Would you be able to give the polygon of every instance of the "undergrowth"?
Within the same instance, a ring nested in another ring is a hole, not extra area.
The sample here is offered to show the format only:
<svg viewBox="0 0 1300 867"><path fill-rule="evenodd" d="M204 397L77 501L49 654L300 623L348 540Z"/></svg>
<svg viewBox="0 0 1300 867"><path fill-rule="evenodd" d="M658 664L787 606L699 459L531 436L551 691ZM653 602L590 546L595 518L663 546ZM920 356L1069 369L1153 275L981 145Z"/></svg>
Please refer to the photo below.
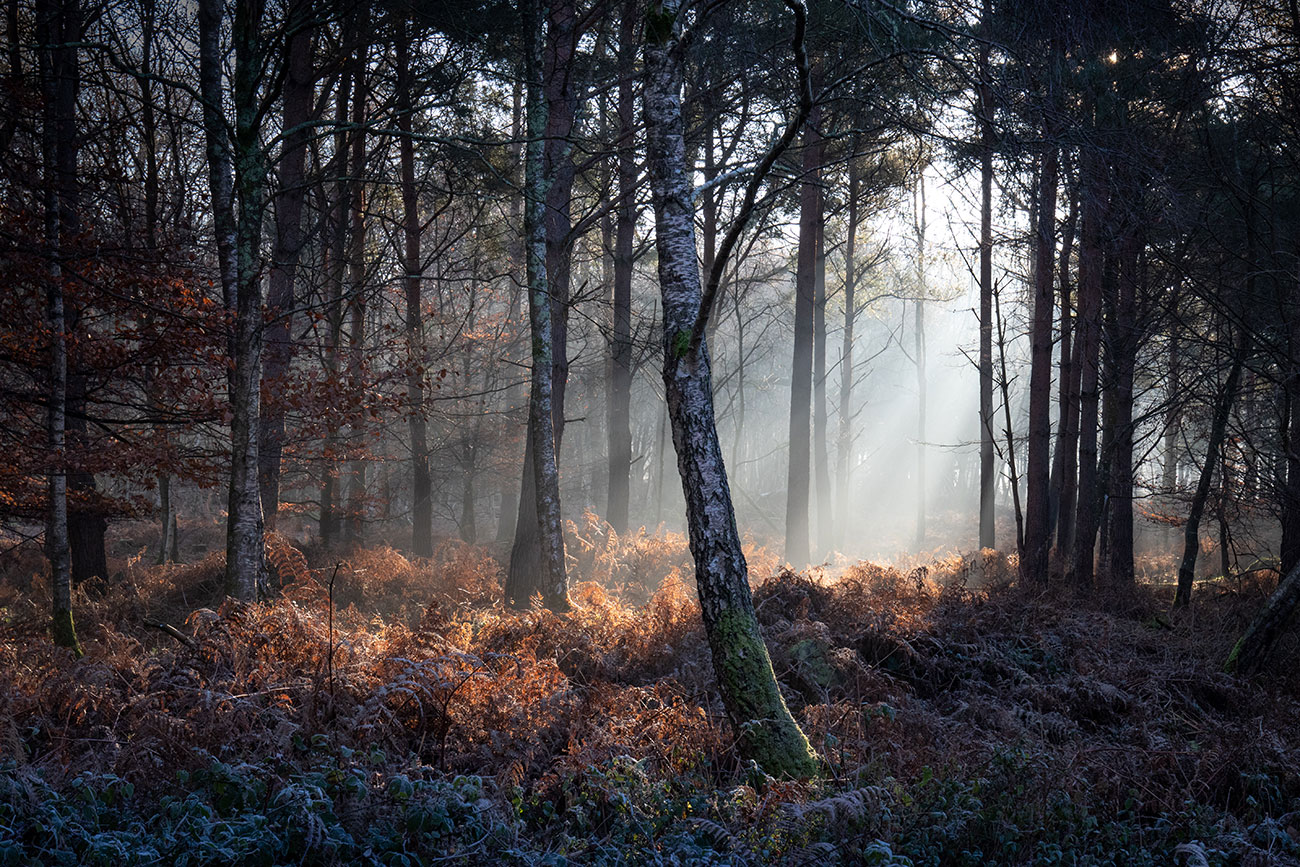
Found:
<svg viewBox="0 0 1300 867"><path fill-rule="evenodd" d="M277 536L267 546L281 595L266 605L219 602L220 555L183 566L149 566L129 557L106 589L76 598L86 657L79 662L47 641L39 557L11 555L0 590L0 864L913 864L1300 864L1300 723L1294 641L1282 647L1277 676L1254 684L1220 673L1217 662L1268 586L1202 593L1191 613L1170 622L1162 589L1086 601L1012 587L1013 564L993 553L891 567L863 563L825 574L782 572L755 584L755 603L786 698L826 763L823 778L811 784L774 780L738 757L716 693L683 538L615 534L588 517L568 530L575 577L573 612L508 611L500 603L500 567L483 549L447 542L428 560L413 561L390 549L360 551L340 561L305 555ZM771 574L776 558L751 545L755 576Z"/></svg>

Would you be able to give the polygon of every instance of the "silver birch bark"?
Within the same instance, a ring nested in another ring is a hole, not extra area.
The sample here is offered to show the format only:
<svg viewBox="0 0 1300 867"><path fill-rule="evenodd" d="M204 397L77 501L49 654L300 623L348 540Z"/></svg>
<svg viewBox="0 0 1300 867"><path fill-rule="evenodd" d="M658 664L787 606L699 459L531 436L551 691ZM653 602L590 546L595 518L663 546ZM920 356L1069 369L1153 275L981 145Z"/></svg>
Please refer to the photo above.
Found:
<svg viewBox="0 0 1300 867"><path fill-rule="evenodd" d="M529 436L532 453L540 564L539 583L543 604L555 611L569 608L554 423L552 412L552 389L553 342L551 297L548 285L545 213L549 183L543 164L548 107L542 87L543 18L538 0L520 0L526 41L526 83L527 142L525 152L525 251L532 353Z"/></svg>
<svg viewBox="0 0 1300 867"><path fill-rule="evenodd" d="M45 530L45 547L51 574L51 628L54 644L70 649L79 658L82 654L74 625L71 596L72 578L67 496L66 413L68 375L62 239L69 222L75 220L73 192L76 163L76 102L79 79L77 50L74 46L80 39L80 10L77 0L63 0L40 9L37 23L41 88L45 103L42 137L44 227L47 259L46 323L50 337L46 428L50 466L47 472L47 512Z"/></svg>
<svg viewBox="0 0 1300 867"><path fill-rule="evenodd" d="M228 341L228 395L231 411L231 470L228 489L227 552L225 587L227 594L246 601L254 600L265 581L266 572L260 487L258 483L258 442L262 332L262 313L259 252L263 211L264 159L258 139L257 87L260 76L258 33L263 8L257 0L241 0L236 4L232 36L235 52L233 99L235 112L233 140L223 106L221 27L224 5L220 0L200 0L198 7L201 96L214 225L223 298L231 319Z"/></svg>
<svg viewBox="0 0 1300 867"><path fill-rule="evenodd" d="M656 243L663 312L664 377L670 422L686 504L689 538L703 619L724 706L737 735L740 750L773 775L807 777L817 772L817 757L784 703L759 629L715 423L701 281L696 251L692 188L686 169L681 96L683 59L676 1L666 0L647 12L643 103L647 132L647 156L656 223ZM796 10L801 38L806 14L800 4ZM802 59L802 38L796 39L796 49Z"/></svg>

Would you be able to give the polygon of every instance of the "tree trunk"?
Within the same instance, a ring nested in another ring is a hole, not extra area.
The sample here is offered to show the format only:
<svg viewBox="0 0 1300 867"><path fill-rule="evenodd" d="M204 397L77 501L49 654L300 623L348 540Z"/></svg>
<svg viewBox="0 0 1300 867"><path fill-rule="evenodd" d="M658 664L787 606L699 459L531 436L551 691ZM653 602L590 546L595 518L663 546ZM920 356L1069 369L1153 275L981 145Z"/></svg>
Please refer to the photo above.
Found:
<svg viewBox="0 0 1300 867"><path fill-rule="evenodd" d="M241 0L236 4L232 36L235 51L233 104L235 112L233 151L221 110L223 95L221 37L223 5L219 0L199 0L200 87L213 216L223 297L232 319L228 343L228 392L231 411L231 468L227 506L227 556L225 586L227 594L245 601L254 600L265 583L266 573L261 498L257 475L262 331L262 313L259 250L263 209L264 160L258 137L258 63L261 4L253 0Z"/></svg>
<svg viewBox="0 0 1300 867"><path fill-rule="evenodd" d="M1282 438L1285 448L1285 481L1282 503L1280 558L1282 573L1289 575L1300 561L1300 275L1296 275L1290 292L1292 302L1287 313L1288 327L1287 332L1289 356L1289 367L1284 384L1286 395L1287 416L1282 423L1286 433Z"/></svg>
<svg viewBox="0 0 1300 867"><path fill-rule="evenodd" d="M412 72L410 50L412 38L407 23L403 20L397 43L398 82L396 96L396 123L400 134L399 149L403 211L403 279L405 295L405 323L408 348L407 401L412 460L412 553L418 557L432 557L432 485L430 473L424 386L427 361L422 316L422 293L423 265L421 249L421 226L414 156L413 127Z"/></svg>
<svg viewBox="0 0 1300 867"><path fill-rule="evenodd" d="M1262 671L1270 650L1300 601L1300 564L1285 574L1277 589L1232 650L1225 664L1225 670L1245 675L1253 675Z"/></svg>
<svg viewBox="0 0 1300 867"><path fill-rule="evenodd" d="M351 192L349 237L347 302L350 312L348 372L349 388L355 393L366 393L365 372L367 299L365 251L368 226L366 215L366 189L363 177L366 165L367 44L360 44L356 49L353 79L351 150L348 174ZM348 550L364 546L367 518L367 459L368 420L364 413L366 401L362 400L361 412L355 412L349 421L349 452L348 483L344 545ZM368 23L365 11L359 13L358 28L363 33Z"/></svg>
<svg viewBox="0 0 1300 867"><path fill-rule="evenodd" d="M635 45L636 3L624 3L620 40L620 55L625 73L619 84L617 108L620 126L617 157L618 201L615 211L616 221L613 260L613 312L611 351L612 358L608 410L608 491L606 517L616 533L624 534L628 529L632 448L630 421L632 372L631 313L631 292L636 211L635 191L636 177L634 95L630 70L634 67Z"/></svg>
<svg viewBox="0 0 1300 867"><path fill-rule="evenodd" d="M979 51L979 107L981 134L981 202L979 260L979 384L980 462L979 543L981 548L994 548L996 544L995 519L996 485L997 481L994 456L993 361L993 320L992 233L991 220L992 208L993 156L995 147L989 66L989 40L981 40ZM992 0L982 0L981 25L985 26L992 19Z"/></svg>
<svg viewBox="0 0 1300 867"><path fill-rule="evenodd" d="M834 538L828 446L827 382L826 357L827 330L826 326L825 231L824 196L818 195L819 207L817 215L816 250L814 274L814 343L813 366L813 458L817 503L817 559L821 560L832 551Z"/></svg>
<svg viewBox="0 0 1300 867"><path fill-rule="evenodd" d="M1069 582L1078 590L1088 592L1092 589L1094 572L1094 547L1098 522L1097 445L1101 294L1101 227L1105 206L1105 184L1101 174L1105 169L1097 154L1084 153L1080 165L1081 203L1077 335L1080 351L1078 489L1074 535L1070 556Z"/></svg>
<svg viewBox="0 0 1300 867"><path fill-rule="evenodd" d="M567 333L571 248L571 201L575 172L568 140L575 119L577 91L572 61L576 48L576 13L572 0L563 0L550 9L538 79L541 90L534 101L544 100L543 128L545 132L539 172L546 183L540 188L545 195L542 219L544 247L544 280L550 304L546 317L548 335L550 427L556 463L556 495L558 499L558 461L564 434L564 406L568 372ZM508 602L525 607L536 592L560 606L567 606L567 583L562 598L558 593L557 579L545 562L547 545L556 546L555 540L543 540L536 535L547 520L542 499L548 496L544 488L537 488L538 474L550 472L535 465L538 419L533 412L533 399L530 395L528 436L519 508L505 591ZM530 287L530 304L536 300ZM527 224L527 202L525 198L525 220ZM536 344L532 358L536 364Z"/></svg>
<svg viewBox="0 0 1300 867"><path fill-rule="evenodd" d="M1115 585L1130 585L1134 582L1133 497L1134 478L1133 457L1133 416L1134 382L1139 336L1137 323L1136 296L1140 275L1140 240L1135 226L1126 235L1121 253L1122 261L1115 320L1115 384L1114 389L1116 414L1108 477L1109 560L1107 570L1109 580Z"/></svg>
<svg viewBox="0 0 1300 867"><path fill-rule="evenodd" d="M510 198L510 224L512 231L508 246L511 266L510 297L508 320L512 324L516 322L521 308L521 293L518 288L527 280L523 268L524 253L522 239L522 195L515 195ZM531 468L525 462L522 476L512 477L508 470L501 474L500 514L496 540L499 544L513 543L516 537L517 520L521 502L521 478L531 475ZM516 79L513 89L511 136L514 143L510 147L513 165L517 167L512 175L518 188L522 189L522 180L518 177L523 165L523 94L522 83ZM507 424L518 426L520 382L513 380L506 388ZM512 339L509 350L512 362L517 359L517 345Z"/></svg>
<svg viewBox="0 0 1300 867"><path fill-rule="evenodd" d="M923 170L918 172L914 213L917 244L916 262L917 276L917 296L914 302L914 348L917 382L916 489L916 517L914 550L918 552L924 550L926 537L926 427L927 393L925 322L924 317L927 275L925 257L926 231L927 227L924 177Z"/></svg>
<svg viewBox="0 0 1300 867"><path fill-rule="evenodd" d="M285 410L280 398L294 352L292 329L296 300L295 281L303 240L301 225L305 191L305 160L310 136L306 126L312 115L315 77L312 66L314 31L304 20L312 13L306 0L297 0L290 7L284 83L282 89L282 133L284 140L278 169L279 189L275 204L275 243L268 280L268 316L263 364L263 410L259 432L258 475L264 519L268 530L275 530L280 496L281 461L285 431Z"/></svg>
<svg viewBox="0 0 1300 867"><path fill-rule="evenodd" d="M753 758L768 774L809 778L817 772L817 758L784 703L758 626L715 424L707 338L697 333L703 295L697 262L691 186L686 167L681 101L682 57L675 0L668 0L646 13L644 110L647 132L647 154L655 214L659 277L664 315L664 377L673 436L686 503L688 527L702 614L723 701L743 755Z"/></svg>
<svg viewBox="0 0 1300 867"><path fill-rule="evenodd" d="M516 580L507 585L507 600L517 606L526 606L534 592L540 593L544 604L553 610L565 610L569 607L559 492L556 427L553 415L555 334L552 321L552 298L548 288L546 211L550 180L544 168L544 136L548 130L548 101L544 99L542 55L545 41L539 0L520 0L526 39L527 119L528 135L525 164L525 250L532 350L529 432L533 489L531 500L536 513L534 528L540 554L538 568L530 580ZM515 548L526 525L521 515ZM516 578L513 551L511 578Z"/></svg>
<svg viewBox="0 0 1300 867"><path fill-rule="evenodd" d="M821 143L816 127L821 113L814 107L803 132L802 180L800 190L799 240L795 287L795 308L789 427L789 457L787 487L785 559L797 569L808 564L811 558L809 524L811 468L811 413L817 231L822 208L820 181Z"/></svg>
<svg viewBox="0 0 1300 867"><path fill-rule="evenodd" d="M77 0L62 0L39 9L37 20L41 88L45 103L42 138L44 228L47 257L46 325L50 336L50 353L47 416L47 446L51 462L47 474L47 514L45 528L45 548L51 572L51 631L54 644L70 649L77 658L82 655L74 624L71 596L72 582L67 497L66 408L68 376L63 257L63 234L70 233L76 220L76 104L79 85L79 60L76 45L81 39L81 11Z"/></svg>
<svg viewBox="0 0 1300 867"><path fill-rule="evenodd" d="M1020 565L1020 579L1026 583L1045 584L1048 579L1049 512L1050 405L1052 330L1058 165L1058 150L1052 142L1053 132L1051 122L1044 121L1044 137L1046 142L1042 156L1038 192L1038 220L1035 246L1034 299L1031 335L1031 367L1029 401L1029 433L1027 450L1025 536Z"/></svg>
<svg viewBox="0 0 1300 867"><path fill-rule="evenodd" d="M1058 406L1058 430L1052 470L1051 503L1053 508L1049 523L1049 541L1054 534L1056 541L1056 555L1053 561L1053 570L1060 570L1062 558L1067 555L1072 534L1077 482L1078 412L1079 367L1077 342L1073 340L1073 317L1071 293L1070 264L1078 215L1077 183L1064 229L1057 269L1060 297L1060 338Z"/></svg>
<svg viewBox="0 0 1300 867"><path fill-rule="evenodd" d="M856 310L856 238L858 227L859 164L853 159L849 166L848 210L845 249L844 282L844 330L841 350L840 371L840 389L837 446L837 514L835 524L837 530L836 545L842 549L847 541L847 529L850 523L850 504L853 434L852 429L853 415L852 410L854 333Z"/></svg>

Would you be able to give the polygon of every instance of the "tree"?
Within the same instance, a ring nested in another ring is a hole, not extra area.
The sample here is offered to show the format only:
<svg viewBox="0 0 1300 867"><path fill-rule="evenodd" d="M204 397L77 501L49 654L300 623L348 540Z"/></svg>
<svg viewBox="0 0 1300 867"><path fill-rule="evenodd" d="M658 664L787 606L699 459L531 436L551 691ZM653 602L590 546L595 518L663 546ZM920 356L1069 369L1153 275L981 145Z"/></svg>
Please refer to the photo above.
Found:
<svg viewBox="0 0 1300 867"><path fill-rule="evenodd" d="M531 447L538 544L540 548L540 573L534 580L546 606L558 611L568 607L566 571L560 505L552 372L555 348L551 317L553 312L548 280L545 210L551 180L544 171L543 160L548 128L548 103L542 87L544 36L541 0L521 0L520 7L525 43L526 103L528 136L525 153L525 249L532 356L529 409L529 443Z"/></svg>
<svg viewBox="0 0 1300 867"><path fill-rule="evenodd" d="M50 336L47 436L49 468L47 472L47 517L45 525L45 546L51 569L52 633L55 644L71 649L76 657L82 655L74 624L71 597L72 576L69 533L68 476L66 465L66 417L68 384L67 321L65 315L63 249L64 239L76 232L76 164L77 154L76 103L79 84L79 63L77 45L80 40L82 21L78 0L61 0L46 7L39 17L40 69L45 111L41 148L44 173L44 230L48 266L46 321Z"/></svg>
<svg viewBox="0 0 1300 867"><path fill-rule="evenodd" d="M716 260L706 289L702 289L696 255L692 185L687 174L681 105L682 70L681 9L674 0L653 4L646 15L645 69L643 101L647 135L647 157L655 215L660 290L663 303L663 374L678 465L687 506L687 520L701 611L723 700L742 752L773 774L808 778L816 772L816 756L784 703L757 623L714 418L709 358L705 330L721 267ZM803 39L807 14L799 0L787 0L796 17L795 53L800 70L801 110L752 177L759 180L804 124L812 100ZM739 233L734 225L718 256L723 265ZM757 189L751 180L741 220L746 220Z"/></svg>
<svg viewBox="0 0 1300 867"><path fill-rule="evenodd" d="M259 140L261 115L258 94L264 57L260 37L263 5L257 0L237 0L231 33L235 53L232 95L235 116L233 130L224 115L223 58L221 38L224 4L219 0L199 0L200 91L203 101L203 122L222 296L229 316L227 391L231 414L231 463L228 490L226 593L242 600L254 600L266 579L261 493L258 481L258 443L262 338L261 242L264 207L265 157Z"/></svg>

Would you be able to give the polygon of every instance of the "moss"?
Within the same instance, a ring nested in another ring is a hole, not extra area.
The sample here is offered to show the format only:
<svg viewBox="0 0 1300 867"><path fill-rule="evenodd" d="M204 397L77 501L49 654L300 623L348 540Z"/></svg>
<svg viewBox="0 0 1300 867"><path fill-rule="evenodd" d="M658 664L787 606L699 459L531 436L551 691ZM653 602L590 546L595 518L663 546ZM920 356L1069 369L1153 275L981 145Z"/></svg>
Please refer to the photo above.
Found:
<svg viewBox="0 0 1300 867"><path fill-rule="evenodd" d="M767 773L775 777L808 778L818 775L819 759L790 713L780 693L769 656L760 636L752 612L727 608L721 612L711 637L715 653L715 663L725 701L737 727L741 752L747 758L753 759Z"/></svg>
<svg viewBox="0 0 1300 867"><path fill-rule="evenodd" d="M665 45L672 39L676 15L653 5L646 11L645 22L645 30L647 39L657 45Z"/></svg>
<svg viewBox="0 0 1300 867"><path fill-rule="evenodd" d="M789 656L799 664L801 672L813 685L825 689L836 685L838 680L837 673L828 660L829 647L824 642L810 638L798 642L789 648Z"/></svg>
<svg viewBox="0 0 1300 867"><path fill-rule="evenodd" d="M692 336L690 330L686 329L680 329L674 334L673 347L673 353L675 358L680 360L686 356L690 349Z"/></svg>
<svg viewBox="0 0 1300 867"><path fill-rule="evenodd" d="M69 648L77 659L84 655L78 641L71 610L54 611L51 627L53 640L57 646Z"/></svg>
<svg viewBox="0 0 1300 867"><path fill-rule="evenodd" d="M1240 655L1245 641L1245 636L1235 643L1224 665L1224 671L1228 673L1235 673L1238 667Z"/></svg>

